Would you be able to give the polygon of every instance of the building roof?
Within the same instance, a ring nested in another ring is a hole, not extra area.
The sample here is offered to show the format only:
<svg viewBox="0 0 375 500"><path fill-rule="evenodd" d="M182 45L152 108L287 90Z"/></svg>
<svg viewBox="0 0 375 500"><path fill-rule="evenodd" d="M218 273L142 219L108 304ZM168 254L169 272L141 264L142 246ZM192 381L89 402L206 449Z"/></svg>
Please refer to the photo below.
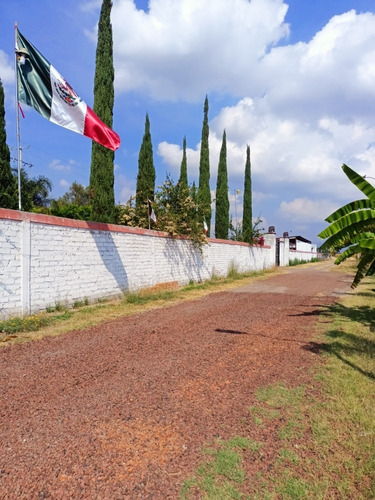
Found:
<svg viewBox="0 0 375 500"><path fill-rule="evenodd" d="M307 243L311 244L311 241L307 239L302 237L303 236L289 236L289 240L294 239Z"/></svg>

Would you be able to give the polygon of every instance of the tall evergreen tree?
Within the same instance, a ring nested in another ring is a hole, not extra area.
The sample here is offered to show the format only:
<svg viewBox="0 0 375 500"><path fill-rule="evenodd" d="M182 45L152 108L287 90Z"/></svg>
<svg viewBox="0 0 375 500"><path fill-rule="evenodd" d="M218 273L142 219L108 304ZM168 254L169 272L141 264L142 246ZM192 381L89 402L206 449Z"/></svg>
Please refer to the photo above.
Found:
<svg viewBox="0 0 375 500"><path fill-rule="evenodd" d="M150 129L150 123L148 114L146 114L145 126L145 130L140 150L138 161L138 169L136 189L136 212L138 217L142 217L147 211L147 202L149 198L152 202L154 199L154 195L156 174L153 159L153 150Z"/></svg>
<svg viewBox="0 0 375 500"><path fill-rule="evenodd" d="M198 201L198 197L196 185L194 180L193 182L190 190L191 192L191 196L194 203L197 207Z"/></svg>
<svg viewBox="0 0 375 500"><path fill-rule="evenodd" d="M4 91L2 83L0 78L0 207L14 209L18 208L18 204L16 188L16 181L14 176L13 176L10 164L10 152L6 140L5 118L4 95Z"/></svg>
<svg viewBox="0 0 375 500"><path fill-rule="evenodd" d="M200 215L206 222L208 228L207 235L210 236L211 216L211 204L210 181L209 143L208 109L209 109L207 96L206 95L204 106L204 117L202 131L200 156L199 175L198 198L198 207Z"/></svg>
<svg viewBox="0 0 375 500"><path fill-rule="evenodd" d="M250 152L250 148L251 147L247 146L246 159L245 170L244 189L243 212L243 241L248 243L252 243L253 239L253 233L252 210L252 190L251 169Z"/></svg>
<svg viewBox="0 0 375 500"><path fill-rule="evenodd" d="M186 137L184 137L183 142L183 155L180 169L180 173L179 184L181 188L187 189L188 187L187 165L186 142Z"/></svg>
<svg viewBox="0 0 375 500"><path fill-rule="evenodd" d="M98 40L96 54L96 66L94 86L94 103L93 110L106 125L112 128L113 118L114 92L113 39L112 41L112 27L110 19L112 4L111 0L103 0L98 27ZM90 191L92 199L92 216L94 221L113 223L115 219L114 176L114 152L93 141L92 146L90 183Z"/></svg>
<svg viewBox="0 0 375 500"><path fill-rule="evenodd" d="M227 161L226 133L224 129L219 160L217 180L216 195L215 231L215 238L228 239L229 225L229 208L228 185Z"/></svg>

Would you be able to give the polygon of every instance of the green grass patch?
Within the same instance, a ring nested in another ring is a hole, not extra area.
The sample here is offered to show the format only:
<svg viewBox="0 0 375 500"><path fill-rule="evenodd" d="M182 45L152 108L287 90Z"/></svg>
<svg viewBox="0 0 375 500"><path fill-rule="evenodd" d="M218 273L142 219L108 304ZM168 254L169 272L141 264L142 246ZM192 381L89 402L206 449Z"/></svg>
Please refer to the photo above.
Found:
<svg viewBox="0 0 375 500"><path fill-rule="evenodd" d="M232 262L229 267L227 275L227 278L231 280L235 280L239 278L241 275L234 263Z"/></svg>
<svg viewBox="0 0 375 500"><path fill-rule="evenodd" d="M264 408L260 408L256 406L254 406L249 409L253 422L258 426L262 428L266 425L268 421L276 419L280 417L280 413L278 410L274 409Z"/></svg>
<svg viewBox="0 0 375 500"><path fill-rule="evenodd" d="M76 300L73 305L73 308L81 308L85 306L88 306L89 302L88 298L83 299L85 300Z"/></svg>
<svg viewBox="0 0 375 500"><path fill-rule="evenodd" d="M34 314L23 318L21 317L14 317L7 319L9 320L0 321L0 334L12 334L22 332L29 332L36 331L43 327L47 326L50 322L50 318L44 313L40 313L38 314Z"/></svg>
<svg viewBox="0 0 375 500"><path fill-rule="evenodd" d="M297 453L294 451L290 449L286 448L281 448L279 451L279 457L277 462L278 464L286 462L294 464L296 464L300 463L300 459Z"/></svg>
<svg viewBox="0 0 375 500"><path fill-rule="evenodd" d="M302 479L298 477L292 477L288 474L291 472L286 470L284 473L284 477L280 480L279 484L276 486L275 491L282 499L291 499L295 500L308 498L310 497L311 489L308 483Z"/></svg>
<svg viewBox="0 0 375 500"><path fill-rule="evenodd" d="M290 259L289 262L289 266L296 266L311 263L320 262L320 259L314 257L310 260L305 260L294 258L296 259Z"/></svg>
<svg viewBox="0 0 375 500"><path fill-rule="evenodd" d="M184 482L181 491L180 499L186 500L198 498L203 498L213 500L235 500L243 498L243 496L239 489L246 479L246 475L242 466L244 450L249 450L253 453L257 453L262 446L262 444L241 436L237 436L226 441L219 440L215 447L203 450L204 454L209 456L210 460L206 461L197 468L195 475Z"/></svg>
<svg viewBox="0 0 375 500"><path fill-rule="evenodd" d="M69 319L74 315L73 311L67 310L62 313L63 314L58 314L53 316L53 320L54 322L61 321L65 321Z"/></svg>
<svg viewBox="0 0 375 500"><path fill-rule="evenodd" d="M151 292L128 292L124 294L124 302L135 305L143 305L150 302L161 301L169 301L175 299L178 294L178 291L170 290L163 290L165 291Z"/></svg>
<svg viewBox="0 0 375 500"><path fill-rule="evenodd" d="M282 383L276 383L276 384L260 388L257 390L256 395L258 401L265 404L273 409L273 411L278 408L288 408L293 407L297 405L303 401L305 394L305 388L301 386L301 387L288 388Z"/></svg>

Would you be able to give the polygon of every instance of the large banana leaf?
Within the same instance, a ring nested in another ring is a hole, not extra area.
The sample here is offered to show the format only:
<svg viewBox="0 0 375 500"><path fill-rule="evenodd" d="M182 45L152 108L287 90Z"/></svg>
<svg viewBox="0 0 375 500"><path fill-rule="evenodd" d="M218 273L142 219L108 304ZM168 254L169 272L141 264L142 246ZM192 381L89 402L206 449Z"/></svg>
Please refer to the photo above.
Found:
<svg viewBox="0 0 375 500"><path fill-rule="evenodd" d="M375 234L367 232L359 235L351 241L352 245L344 250L335 261L335 264L339 264L348 258L354 255L363 253L367 250L375 250ZM374 255L375 258L375 252Z"/></svg>
<svg viewBox="0 0 375 500"><path fill-rule="evenodd" d="M373 276L375 273L375 258L372 263L368 269L366 275L367 276Z"/></svg>
<svg viewBox="0 0 375 500"><path fill-rule="evenodd" d="M349 180L361 191L367 196L367 199L360 199L345 205L331 214L326 220L330 225L318 235L323 239L328 238L321 247L323 250L339 249L346 248L335 261L335 264L339 264L348 258L356 254L360 256L355 277L351 286L354 288L359 284L363 277L375 274L375 188L361 176L344 164L342 167Z"/></svg>
<svg viewBox="0 0 375 500"><path fill-rule="evenodd" d="M360 236L362 237L357 241L362 249L375 250L375 234L373 233L366 233ZM375 257L375 252L374 255Z"/></svg>
<svg viewBox="0 0 375 500"><path fill-rule="evenodd" d="M350 240L358 234L367 231L372 231L375 227L375 210L361 210L347 215L332 223L318 235L321 239L328 238L328 240L321 246L325 249L336 248L341 248L350 244Z"/></svg>
<svg viewBox="0 0 375 500"><path fill-rule="evenodd" d="M357 267L357 272L351 285L351 288L356 288L364 276L368 275L375 261L375 255L372 253L367 253L363 254Z"/></svg>
<svg viewBox="0 0 375 500"><path fill-rule="evenodd" d="M360 199L347 204L337 210L330 215L324 220L329 223L333 222L346 215L354 211L366 209L375 209L375 203L368 199Z"/></svg>
<svg viewBox="0 0 375 500"><path fill-rule="evenodd" d="M353 212L342 217L334 222L319 234L318 237L325 238L337 233L339 231L343 229L348 228L354 224L360 222L364 222L364 226L371 225L375 225L375 209L367 209L359 211Z"/></svg>
<svg viewBox="0 0 375 500"><path fill-rule="evenodd" d="M337 265L338 265L344 261L348 258L354 255L361 253L361 249L359 245L357 244L358 245L353 245L348 248L343 252L341 253L334 263Z"/></svg>
<svg viewBox="0 0 375 500"><path fill-rule="evenodd" d="M358 174L353 170L345 164L343 164L342 168L349 179L354 185L368 197L371 201L375 201L375 188L362 176Z"/></svg>
<svg viewBox="0 0 375 500"><path fill-rule="evenodd" d="M337 251L348 247L354 243L353 239L358 235L358 232L351 233L348 231L344 234L340 233L329 238L320 246L323 252L332 250Z"/></svg>

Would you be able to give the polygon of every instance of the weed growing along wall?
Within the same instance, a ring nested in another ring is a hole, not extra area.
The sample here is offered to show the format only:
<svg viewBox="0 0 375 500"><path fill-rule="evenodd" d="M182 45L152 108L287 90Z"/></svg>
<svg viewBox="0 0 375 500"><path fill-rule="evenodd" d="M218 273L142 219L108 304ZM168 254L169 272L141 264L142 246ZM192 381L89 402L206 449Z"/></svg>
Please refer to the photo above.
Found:
<svg viewBox="0 0 375 500"><path fill-rule="evenodd" d="M169 237L166 233L122 226L88 222L9 210L0 209L0 318L5 319L13 315L27 315L60 304L71 305L86 298L90 301L117 296L128 290L133 291L163 283L176 282L181 285L194 281L208 280L213 274L225 277L232 265L240 272L272 268L275 264L275 234L266 235L264 247L220 240L210 239L201 251L186 239Z"/></svg>

